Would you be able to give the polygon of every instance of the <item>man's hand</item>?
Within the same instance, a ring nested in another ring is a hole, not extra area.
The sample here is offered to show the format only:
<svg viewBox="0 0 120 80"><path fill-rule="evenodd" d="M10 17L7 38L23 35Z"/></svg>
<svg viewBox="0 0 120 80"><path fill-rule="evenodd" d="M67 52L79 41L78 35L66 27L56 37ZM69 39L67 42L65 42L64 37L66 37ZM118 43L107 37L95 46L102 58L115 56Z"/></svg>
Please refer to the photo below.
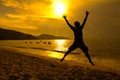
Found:
<svg viewBox="0 0 120 80"><path fill-rule="evenodd" d="M89 15L89 13L90 12L86 11L86 15Z"/></svg>
<svg viewBox="0 0 120 80"><path fill-rule="evenodd" d="M67 16L63 15L63 18L66 19L66 17Z"/></svg>

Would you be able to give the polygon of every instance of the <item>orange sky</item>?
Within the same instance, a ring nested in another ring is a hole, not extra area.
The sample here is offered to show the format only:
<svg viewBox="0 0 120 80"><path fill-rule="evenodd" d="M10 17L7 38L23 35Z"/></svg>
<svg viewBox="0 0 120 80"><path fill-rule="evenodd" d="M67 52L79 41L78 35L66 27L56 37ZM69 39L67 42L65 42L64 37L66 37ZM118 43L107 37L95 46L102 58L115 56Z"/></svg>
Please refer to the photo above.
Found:
<svg viewBox="0 0 120 80"><path fill-rule="evenodd" d="M29 33L35 35L39 35L43 33L46 33L56 35L69 37L73 37L73 33L72 32L66 24L63 18L61 17L58 18L55 14L53 7L53 3L56 1L62 2L65 6L66 10L66 14L68 18L72 25L74 22L74 21L78 20L82 23L83 20L85 16L85 12L87 9L90 13L89 17L84 30L85 36L86 37L103 36L101 37L107 36L107 34L110 36L109 34L114 33L112 34L113 36L116 35L116 37L119 33L120 28L120 7L119 5L120 1L118 0L77 0L0 0L0 28L4 28L9 29L20 31L25 33ZM106 32L106 35L103 34L105 34Z"/></svg>

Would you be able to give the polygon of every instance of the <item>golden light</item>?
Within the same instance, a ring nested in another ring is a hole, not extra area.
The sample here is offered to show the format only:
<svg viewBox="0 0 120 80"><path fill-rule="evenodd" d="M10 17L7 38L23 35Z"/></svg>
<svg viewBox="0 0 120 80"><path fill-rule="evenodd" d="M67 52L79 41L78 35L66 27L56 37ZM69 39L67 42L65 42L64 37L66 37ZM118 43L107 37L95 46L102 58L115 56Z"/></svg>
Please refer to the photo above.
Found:
<svg viewBox="0 0 120 80"><path fill-rule="evenodd" d="M56 40L56 45L55 50L62 51L66 51L65 44L66 46L66 40Z"/></svg>
<svg viewBox="0 0 120 80"><path fill-rule="evenodd" d="M51 52L51 54L50 52L48 56L55 58L61 59L60 58L64 55L56 52Z"/></svg>
<svg viewBox="0 0 120 80"><path fill-rule="evenodd" d="M59 17L63 16L65 14L66 8L65 10L65 5L63 3L59 2L57 3L55 3L54 6L55 15Z"/></svg>
<svg viewBox="0 0 120 80"><path fill-rule="evenodd" d="M63 45L67 42L64 40L56 40L56 44L61 45Z"/></svg>
<svg viewBox="0 0 120 80"><path fill-rule="evenodd" d="M55 40L55 45L56 43L54 50L59 51L66 51L65 44L66 46L66 40ZM51 54L50 52L48 56L55 58L59 58L59 59L63 57L64 54L63 54L56 52L51 52Z"/></svg>

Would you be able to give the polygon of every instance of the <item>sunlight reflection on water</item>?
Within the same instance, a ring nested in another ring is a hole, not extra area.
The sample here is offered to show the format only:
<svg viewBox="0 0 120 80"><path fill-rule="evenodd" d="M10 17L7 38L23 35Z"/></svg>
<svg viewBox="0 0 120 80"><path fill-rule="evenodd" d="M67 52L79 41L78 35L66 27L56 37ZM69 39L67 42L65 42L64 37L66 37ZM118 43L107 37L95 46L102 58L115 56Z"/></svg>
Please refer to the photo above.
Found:
<svg viewBox="0 0 120 80"><path fill-rule="evenodd" d="M66 46L67 45L67 41L65 40L55 40L56 47L55 45L54 49L59 51L63 50L61 51L67 51L68 50Z"/></svg>
<svg viewBox="0 0 120 80"><path fill-rule="evenodd" d="M48 56L53 58L57 58L60 59L64 56L63 55L62 53L54 52L49 52Z"/></svg>

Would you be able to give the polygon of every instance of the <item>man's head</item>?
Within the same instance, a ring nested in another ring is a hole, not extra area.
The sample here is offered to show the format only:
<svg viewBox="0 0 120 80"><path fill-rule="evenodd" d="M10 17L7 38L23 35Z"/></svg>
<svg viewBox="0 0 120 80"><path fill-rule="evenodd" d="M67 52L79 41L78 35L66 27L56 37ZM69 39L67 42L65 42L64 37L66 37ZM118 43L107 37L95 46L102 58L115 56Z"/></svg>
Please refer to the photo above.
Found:
<svg viewBox="0 0 120 80"><path fill-rule="evenodd" d="M79 25L81 24L77 21L73 24L77 27L81 26Z"/></svg>

